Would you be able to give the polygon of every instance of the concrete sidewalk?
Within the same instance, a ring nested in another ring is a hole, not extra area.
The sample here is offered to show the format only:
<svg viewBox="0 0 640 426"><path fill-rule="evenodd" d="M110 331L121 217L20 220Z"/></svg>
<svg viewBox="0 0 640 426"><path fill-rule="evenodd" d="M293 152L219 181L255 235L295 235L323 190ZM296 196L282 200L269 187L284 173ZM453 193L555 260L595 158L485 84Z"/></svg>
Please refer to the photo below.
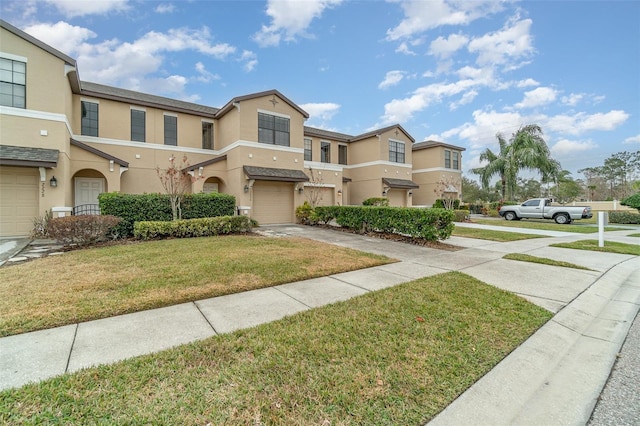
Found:
<svg viewBox="0 0 640 426"><path fill-rule="evenodd" d="M0 389L10 388L99 364L109 363L275 320L292 314L419 278L453 270L461 271L488 283L515 293L555 313L555 317L433 420L433 424L584 424L588 420L640 305L640 257L548 247L555 242L594 238L593 234L574 234L504 243L454 237L447 242L463 247L460 251L450 252L314 227L287 225L260 228L258 232L275 237L298 236L401 259L398 263L184 304L9 337L0 339ZM570 261L593 269L588 271L506 260L501 257L510 251ZM638 244L638 239L625 236L635 231L607 232L607 239Z"/></svg>

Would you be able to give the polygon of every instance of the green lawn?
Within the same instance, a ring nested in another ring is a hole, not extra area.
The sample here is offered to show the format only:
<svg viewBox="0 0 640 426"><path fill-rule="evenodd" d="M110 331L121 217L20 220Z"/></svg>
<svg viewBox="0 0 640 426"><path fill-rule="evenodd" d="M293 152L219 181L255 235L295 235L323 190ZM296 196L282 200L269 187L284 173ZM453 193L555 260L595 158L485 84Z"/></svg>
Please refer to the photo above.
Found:
<svg viewBox="0 0 640 426"><path fill-rule="evenodd" d="M504 259L522 261L542 264L554 266L558 266L584 270L592 270L589 268L585 267L568 262L553 260L555 259L543 258L525 254L517 253L511 253L503 256Z"/></svg>
<svg viewBox="0 0 640 426"><path fill-rule="evenodd" d="M589 234L590 233L598 233L598 227L583 221L576 221L567 225L561 225L557 224L551 220L547 220L525 219L517 221L507 221L503 219L473 219L474 223L497 226L502 226L507 227L546 230L579 233ZM605 227L605 231L612 231L621 230L621 228L611 227Z"/></svg>
<svg viewBox="0 0 640 426"><path fill-rule="evenodd" d="M187 302L379 265L394 261L388 258L301 238L272 238L256 236L224 236L220 237L162 240L72 251L60 256L42 258L22 264L0 267L0 336L4 336Z"/></svg>
<svg viewBox="0 0 640 426"><path fill-rule="evenodd" d="M549 319L551 314L517 296L484 284L462 273L453 272L419 280L292 316L276 322L212 338L159 353L52 379L47 381L0 393L0 424L205 424L368 425L421 425L438 413Z"/></svg>
<svg viewBox="0 0 640 426"><path fill-rule="evenodd" d="M543 238L546 236L504 231L499 231L489 230L459 226L456 226L452 234L454 236L472 238L488 240L492 241L505 242L514 241L537 238Z"/></svg>
<svg viewBox="0 0 640 426"><path fill-rule="evenodd" d="M604 247L599 247L599 240L583 240L567 243L559 243L551 245L551 247L556 247L577 249L622 254L627 254L640 256L640 245L634 244L628 244L609 241L604 241Z"/></svg>

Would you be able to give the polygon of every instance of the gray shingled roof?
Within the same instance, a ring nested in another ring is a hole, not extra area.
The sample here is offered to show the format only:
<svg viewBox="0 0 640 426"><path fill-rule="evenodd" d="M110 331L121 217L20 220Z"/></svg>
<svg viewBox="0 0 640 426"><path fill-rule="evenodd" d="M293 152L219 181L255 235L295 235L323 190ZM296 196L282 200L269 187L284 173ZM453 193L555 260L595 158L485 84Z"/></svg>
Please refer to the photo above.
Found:
<svg viewBox="0 0 640 426"><path fill-rule="evenodd" d="M410 189L419 188L419 185L414 182L410 180L400 179L387 178L383 178L383 183L391 188Z"/></svg>
<svg viewBox="0 0 640 426"><path fill-rule="evenodd" d="M465 152L466 148L453 145L437 141L429 140L427 141L420 142L412 145L412 151L414 151L428 148L440 146Z"/></svg>
<svg viewBox="0 0 640 426"><path fill-rule="evenodd" d="M111 161L124 167L128 167L129 163L117 157L111 155L79 141L70 138L70 144L86 151Z"/></svg>
<svg viewBox="0 0 640 426"><path fill-rule="evenodd" d="M37 148L12 146L8 145L0 145L0 165L11 166L43 167L52 168L57 166L59 151L54 149Z"/></svg>
<svg viewBox="0 0 640 426"><path fill-rule="evenodd" d="M260 180L295 182L302 182L309 181L309 177L304 172L300 170L283 169L249 166L245 165L243 168L245 173L249 179Z"/></svg>
<svg viewBox="0 0 640 426"><path fill-rule="evenodd" d="M84 95L126 102L138 105L148 106L162 109L199 115L213 118L219 109L212 107L197 104L168 98L104 85L83 81L81 84L82 89L81 93Z"/></svg>
<svg viewBox="0 0 640 426"><path fill-rule="evenodd" d="M346 142L349 142L353 136L337 132L330 131L322 129L306 126L304 126L304 136L313 136Z"/></svg>

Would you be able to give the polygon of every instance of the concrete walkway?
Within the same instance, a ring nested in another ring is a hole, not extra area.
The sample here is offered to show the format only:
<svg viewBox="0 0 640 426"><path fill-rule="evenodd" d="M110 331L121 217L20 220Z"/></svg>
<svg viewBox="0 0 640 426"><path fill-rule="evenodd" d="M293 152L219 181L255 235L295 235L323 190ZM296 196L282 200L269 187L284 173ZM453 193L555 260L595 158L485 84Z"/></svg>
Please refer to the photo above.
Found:
<svg viewBox="0 0 640 426"><path fill-rule="evenodd" d="M446 242L465 248L456 253L313 227L287 225L260 228L258 232L275 237L298 236L401 259L398 263L158 309L13 336L0 339L0 390L18 386L99 364L109 363L275 320L303 311L419 278L453 270L461 271L495 286L515 293L557 314L550 321L434 419L432 424L584 424L588 421L640 305L640 257L548 247L556 242L598 238L592 234L573 234L504 243L454 237ZM591 268L587 271L501 259L504 254L513 252L564 260ZM635 231L615 231L606 233L607 240L637 244L639 239L625 236Z"/></svg>

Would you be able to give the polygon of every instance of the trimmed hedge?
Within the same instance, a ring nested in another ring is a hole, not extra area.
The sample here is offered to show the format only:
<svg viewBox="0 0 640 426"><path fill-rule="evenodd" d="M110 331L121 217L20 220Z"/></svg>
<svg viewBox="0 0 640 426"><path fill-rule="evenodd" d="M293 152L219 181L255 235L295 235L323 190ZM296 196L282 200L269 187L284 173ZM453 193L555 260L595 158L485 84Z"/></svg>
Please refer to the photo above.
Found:
<svg viewBox="0 0 640 426"><path fill-rule="evenodd" d="M640 214L638 213L626 211L608 211L609 223L622 224L640 224Z"/></svg>
<svg viewBox="0 0 640 426"><path fill-rule="evenodd" d="M389 206L389 199L384 197L374 197L366 199L362 202L363 206Z"/></svg>
<svg viewBox="0 0 640 426"><path fill-rule="evenodd" d="M436 200L433 205L432 208L445 208L444 205L444 200L442 199L436 199ZM456 210L460 209L460 201L459 199L455 199L454 201L453 199L453 209ZM448 200L446 201L450 201L452 200Z"/></svg>
<svg viewBox="0 0 640 426"><path fill-rule="evenodd" d="M122 222L113 229L111 233L118 237L128 237L134 235L134 223L141 221L172 221L172 216L170 200L168 194L122 194L115 192L101 193L98 197L101 213L122 218ZM200 193L198 194L186 194L181 205L183 219L210 217L227 216L235 214L235 199L232 195L216 193L206 194Z"/></svg>
<svg viewBox="0 0 640 426"><path fill-rule="evenodd" d="M69 216L50 219L47 224L47 232L48 236L64 244L68 244L89 245L105 239L111 229L115 227L122 219L111 215L79 215L77 216Z"/></svg>
<svg viewBox="0 0 640 426"><path fill-rule="evenodd" d="M185 219L173 221L142 221L134 223L134 234L135 238L144 240L170 238L182 238L201 237L250 232L254 224L252 220L246 216L222 216L220 217L214 217L191 219Z"/></svg>
<svg viewBox="0 0 640 426"><path fill-rule="evenodd" d="M454 217L454 211L442 209L434 209L355 206L319 206L315 208L315 215L328 221L335 219L340 226L361 232L371 231L376 232L398 234L422 238L433 241L442 240L450 237L454 227L453 221Z"/></svg>

